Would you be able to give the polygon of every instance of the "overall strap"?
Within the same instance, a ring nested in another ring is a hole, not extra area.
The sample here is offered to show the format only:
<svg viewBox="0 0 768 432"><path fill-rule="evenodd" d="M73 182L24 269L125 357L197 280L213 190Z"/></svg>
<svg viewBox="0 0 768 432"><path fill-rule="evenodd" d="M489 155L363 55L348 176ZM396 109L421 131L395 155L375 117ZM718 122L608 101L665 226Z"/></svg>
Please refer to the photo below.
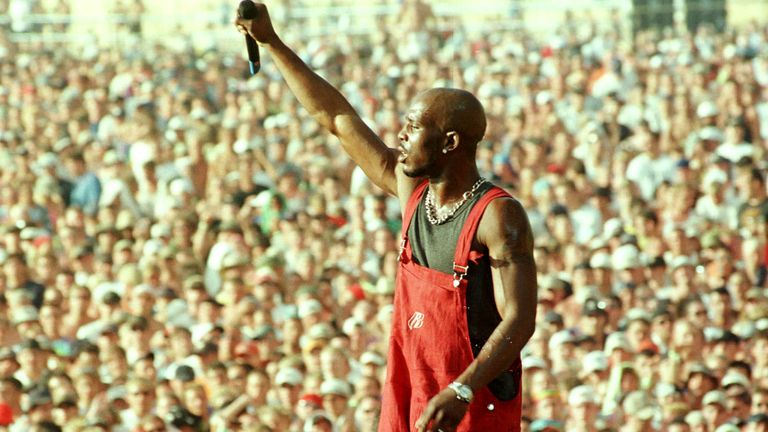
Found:
<svg viewBox="0 0 768 432"><path fill-rule="evenodd" d="M407 233L422 196L429 184L428 179L425 179L415 188L408 200L403 213L401 236L401 241L399 250L398 259L402 258L403 252L404 252L407 240Z"/></svg>
<svg viewBox="0 0 768 432"><path fill-rule="evenodd" d="M496 198L512 196L498 186L494 186L483 195L476 203L471 210L465 222L457 244L453 265L454 285L458 286L459 281L465 277L467 272L472 244L480 221L485 210L490 202Z"/></svg>
<svg viewBox="0 0 768 432"><path fill-rule="evenodd" d="M411 223L414 214L417 208L421 198L429 183L426 178L423 182L416 186L416 187L409 198L403 212L402 228L401 233L402 237L405 237Z"/></svg>

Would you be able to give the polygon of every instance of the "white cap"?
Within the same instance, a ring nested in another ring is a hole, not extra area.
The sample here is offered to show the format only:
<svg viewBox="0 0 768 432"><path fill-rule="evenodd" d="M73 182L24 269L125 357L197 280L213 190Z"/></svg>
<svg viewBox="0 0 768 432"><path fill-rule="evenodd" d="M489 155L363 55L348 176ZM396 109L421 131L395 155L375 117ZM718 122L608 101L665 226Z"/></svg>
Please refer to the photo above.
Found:
<svg viewBox="0 0 768 432"><path fill-rule="evenodd" d="M611 269L611 258L609 254L605 252L600 251L592 255L590 259L590 267L594 269Z"/></svg>
<svg viewBox="0 0 768 432"><path fill-rule="evenodd" d="M370 364L374 364L378 366L384 366L386 363L385 359L379 354L373 351L366 351L361 355L360 360L360 364L363 365Z"/></svg>
<svg viewBox="0 0 768 432"><path fill-rule="evenodd" d="M673 270L682 267L694 267L695 263L689 257L684 255L680 255L673 258L669 267Z"/></svg>
<svg viewBox="0 0 768 432"><path fill-rule="evenodd" d="M334 332L330 325L326 323L318 323L311 326L307 332L307 336L311 339L330 339L334 337Z"/></svg>
<svg viewBox="0 0 768 432"><path fill-rule="evenodd" d="M352 392L351 386L348 382L338 379L331 379L323 381L320 387L320 395L340 395L346 397L351 396Z"/></svg>
<svg viewBox="0 0 768 432"><path fill-rule="evenodd" d="M724 392L719 390L712 390L705 394L702 400L702 406L713 404L717 404L726 407L726 396Z"/></svg>
<svg viewBox="0 0 768 432"><path fill-rule="evenodd" d="M321 312L323 309L322 304L318 300L314 299L309 299L304 301L298 305L298 315L300 319L302 319L310 315Z"/></svg>
<svg viewBox="0 0 768 432"><path fill-rule="evenodd" d="M298 369L291 367L280 368L275 377L275 383L279 386L286 384L293 386L300 385L303 381L303 375Z"/></svg>
<svg viewBox="0 0 768 432"><path fill-rule="evenodd" d="M48 152L43 154L38 158L37 162L38 166L45 168L48 167L52 167L56 165L58 161L58 158L55 153Z"/></svg>
<svg viewBox="0 0 768 432"><path fill-rule="evenodd" d="M701 411L697 410L696 411L692 411L688 413L685 417L685 421L689 426L693 426L698 425L705 423L705 419Z"/></svg>
<svg viewBox="0 0 768 432"><path fill-rule="evenodd" d="M709 126L700 130L698 136L700 140L705 140L721 142L725 139L721 130L714 126Z"/></svg>
<svg viewBox="0 0 768 432"><path fill-rule="evenodd" d="M654 392L655 396L660 399L670 396L674 395L677 391L676 387L672 383L661 382L656 385Z"/></svg>
<svg viewBox="0 0 768 432"><path fill-rule="evenodd" d="M637 390L628 394L624 400L622 407L625 414L634 416L642 420L650 420L654 415L656 410L649 396L643 391Z"/></svg>
<svg viewBox="0 0 768 432"><path fill-rule="evenodd" d="M527 356L522 359L522 366L523 370L526 370L534 368L543 369L548 369L548 366L545 360L539 357L535 356Z"/></svg>
<svg viewBox="0 0 768 432"><path fill-rule="evenodd" d="M32 306L26 306L15 310L13 313L13 321L14 325L16 325L28 322L38 321L38 312L36 308Z"/></svg>
<svg viewBox="0 0 768 432"><path fill-rule="evenodd" d="M633 269L641 266L640 252L635 245L627 244L619 247L613 253L612 264L614 269L619 270Z"/></svg>
<svg viewBox="0 0 768 432"><path fill-rule="evenodd" d="M727 373L721 380L721 387L725 388L732 385L739 385L746 388L750 388L750 382L748 378L742 374L737 372L731 372Z"/></svg>
<svg viewBox="0 0 768 432"><path fill-rule="evenodd" d="M364 326L364 322L354 317L350 317L345 320L342 326L342 332L348 335L354 332L355 328Z"/></svg>
<svg viewBox="0 0 768 432"><path fill-rule="evenodd" d="M236 140L233 144L233 150L236 154L241 155L245 153L251 149L251 145L250 144L247 140L241 138L241 139Z"/></svg>
<svg viewBox="0 0 768 432"><path fill-rule="evenodd" d="M711 117L719 114L719 110L715 103L711 101L703 101L697 106L696 113L699 118Z"/></svg>
<svg viewBox="0 0 768 432"><path fill-rule="evenodd" d="M169 120L167 125L169 130L180 130L186 128L185 122L182 118L178 116L174 116Z"/></svg>
<svg viewBox="0 0 768 432"><path fill-rule="evenodd" d="M729 423L726 423L719 426L715 429L715 432L741 432L741 429L737 426L733 424Z"/></svg>
<svg viewBox="0 0 768 432"><path fill-rule="evenodd" d="M587 374L598 371L604 371L608 369L608 358L605 352L601 351L592 351L584 355L582 362L583 366L582 368L583 372Z"/></svg>
<svg viewBox="0 0 768 432"><path fill-rule="evenodd" d="M154 224L150 230L150 234L152 238L171 237L171 229L168 225L162 224Z"/></svg>
<svg viewBox="0 0 768 432"><path fill-rule="evenodd" d="M652 318L649 313L645 310L641 308L633 308L628 310L626 314L626 319L625 317L627 323L639 320L644 321L650 324L652 320Z"/></svg>
<svg viewBox="0 0 768 432"><path fill-rule="evenodd" d="M169 190L171 194L175 196L179 196L184 193L194 193L194 187L192 183L189 179L183 178L176 178L170 182L169 186Z"/></svg>
<svg viewBox="0 0 768 432"><path fill-rule="evenodd" d="M606 337L605 347L604 351L606 355L610 355L615 349L621 349L625 351L630 352L631 350L630 345L624 332L613 332Z"/></svg>
<svg viewBox="0 0 768 432"><path fill-rule="evenodd" d="M549 344L549 349L552 350L556 347L566 343L575 343L576 339L575 334L570 329L566 329L557 332L550 337Z"/></svg>
<svg viewBox="0 0 768 432"><path fill-rule="evenodd" d="M544 105L552 101L553 97L551 93L547 91L539 91L535 97L535 101L537 105Z"/></svg>
<svg viewBox="0 0 768 432"><path fill-rule="evenodd" d="M606 221L603 226L603 234L604 238L608 239L619 235L624 232L624 225L622 221L618 218L611 218Z"/></svg>
<svg viewBox="0 0 768 432"><path fill-rule="evenodd" d="M570 390L568 397L568 404L572 406L578 406L589 403L594 404L598 404L598 400L595 389L591 386L587 385L580 385Z"/></svg>

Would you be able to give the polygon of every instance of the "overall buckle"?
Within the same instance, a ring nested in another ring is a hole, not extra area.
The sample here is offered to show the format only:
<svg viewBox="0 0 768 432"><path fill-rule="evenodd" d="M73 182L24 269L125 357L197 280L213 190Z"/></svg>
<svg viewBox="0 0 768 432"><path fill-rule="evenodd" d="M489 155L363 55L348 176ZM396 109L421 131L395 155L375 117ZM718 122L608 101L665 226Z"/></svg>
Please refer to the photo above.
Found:
<svg viewBox="0 0 768 432"><path fill-rule="evenodd" d="M468 270L468 266L461 266L454 262L453 267L454 272L453 275L453 286L458 288L462 279L466 276Z"/></svg>

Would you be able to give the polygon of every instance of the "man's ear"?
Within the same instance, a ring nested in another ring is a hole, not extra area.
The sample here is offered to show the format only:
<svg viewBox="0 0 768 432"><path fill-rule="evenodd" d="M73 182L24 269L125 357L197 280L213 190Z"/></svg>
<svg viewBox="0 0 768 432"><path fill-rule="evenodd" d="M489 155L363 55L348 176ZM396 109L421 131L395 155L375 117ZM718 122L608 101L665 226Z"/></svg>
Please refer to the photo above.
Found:
<svg viewBox="0 0 768 432"><path fill-rule="evenodd" d="M450 131L445 134L445 142L443 150L444 154L457 148L460 142L460 135L455 131Z"/></svg>

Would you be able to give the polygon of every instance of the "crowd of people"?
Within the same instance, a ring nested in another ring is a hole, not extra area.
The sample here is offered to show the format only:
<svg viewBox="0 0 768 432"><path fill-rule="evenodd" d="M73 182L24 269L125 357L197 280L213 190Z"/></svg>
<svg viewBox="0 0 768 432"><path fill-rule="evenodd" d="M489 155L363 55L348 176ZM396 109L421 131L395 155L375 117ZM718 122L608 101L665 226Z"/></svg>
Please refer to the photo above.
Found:
<svg viewBox="0 0 768 432"><path fill-rule="evenodd" d="M76 51L0 39L0 427L12 431L376 431L384 375L401 223L398 202L375 189L298 105L266 57L260 74L249 78L245 62L237 53L153 44L125 52L113 47ZM477 153L483 176L512 193L526 208L535 235L539 293L536 333L522 353L524 431L636 431L715 432L768 430L768 27L756 24L718 34L707 28L627 34L617 22L598 23L574 16L546 37L499 30L472 37L457 23L439 26L424 3L406 1L403 13L363 36L336 34L302 41L299 26L284 25L299 55L341 90L386 144L396 148L404 110L416 94L434 86L463 88L475 93L485 106L489 127Z"/></svg>

